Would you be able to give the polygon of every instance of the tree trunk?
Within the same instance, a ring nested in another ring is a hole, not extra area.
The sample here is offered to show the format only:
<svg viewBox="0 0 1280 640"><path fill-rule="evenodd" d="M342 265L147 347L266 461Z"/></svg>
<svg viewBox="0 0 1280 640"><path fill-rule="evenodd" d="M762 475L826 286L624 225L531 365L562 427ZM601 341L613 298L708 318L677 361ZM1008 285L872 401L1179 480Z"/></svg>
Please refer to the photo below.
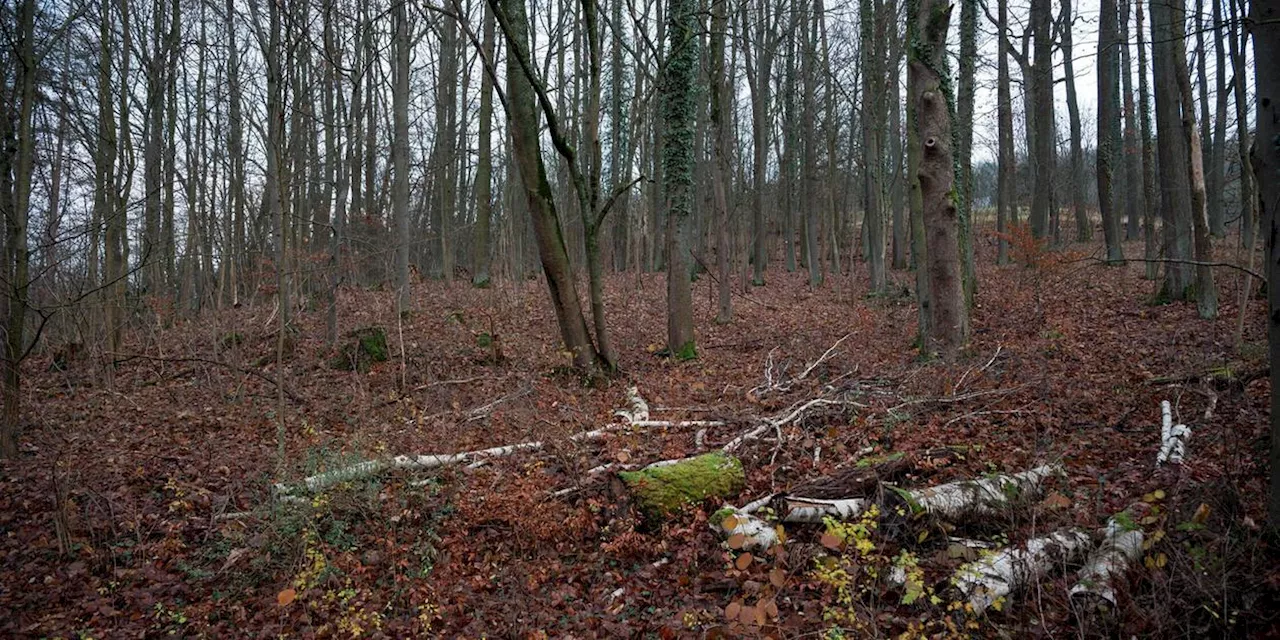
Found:
<svg viewBox="0 0 1280 640"><path fill-rule="evenodd" d="M1280 363L1280 287L1275 286L1280 280L1280 247L1276 244L1280 236L1280 219L1276 215L1280 208L1280 145L1275 141L1280 140L1280 66L1273 63L1257 63L1255 68L1257 140L1264 142L1255 146L1252 159L1260 190L1261 215L1268 258L1267 274L1270 285L1268 289L1269 312L1268 317L1269 351L1271 363ZM1280 54L1280 0L1253 0L1249 24L1253 35L1256 61L1275 61ZM1270 429L1271 433L1268 520L1272 530L1280 530L1280 380L1276 366L1272 366Z"/></svg>
<svg viewBox="0 0 1280 640"><path fill-rule="evenodd" d="M728 194L731 184L730 147L731 143L732 99L729 94L725 55L728 24L728 9L724 3L714 2L711 7L710 60L711 99L710 110L710 133L713 145L712 184L715 215L716 254L718 278L718 287L717 323L726 323L732 320L730 252L731 248Z"/></svg>
<svg viewBox="0 0 1280 640"><path fill-rule="evenodd" d="M1017 169L1014 142L1011 85L1009 58L1012 54L1006 34L1008 30L1008 0L998 0L997 28L1000 34L998 42L997 118L998 122L997 211L997 265L1008 263L1008 236L1017 204L1015 186Z"/></svg>
<svg viewBox="0 0 1280 640"><path fill-rule="evenodd" d="M957 192L959 223L959 238L966 305L972 307L977 290L976 269L973 241L973 207L974 185L972 167L975 81L976 63L978 58L977 43L978 0L961 0L960 33L960 51L957 108L959 131L957 152L959 179Z"/></svg>
<svg viewBox="0 0 1280 640"><path fill-rule="evenodd" d="M1125 240L1136 240L1140 235L1140 220L1146 205L1145 195L1143 189L1143 161L1141 143L1138 138L1138 129L1132 77L1132 64L1128 40L1130 31L1129 14L1130 0L1119 0L1120 21L1117 36L1119 40L1121 57L1119 69L1121 78L1124 118L1123 158L1125 175L1123 188L1126 223L1125 230Z"/></svg>
<svg viewBox="0 0 1280 640"><path fill-rule="evenodd" d="M923 217L927 240L927 260L919 266L927 270L932 300L931 335L925 347L936 350L945 358L952 360L965 345L968 331L968 320L963 288L959 235L958 209L955 200L955 164L953 156L949 85L945 48L951 6L937 0L919 0L916 18L920 32L911 41L909 73L916 100L916 124L922 150L917 175L920 186Z"/></svg>
<svg viewBox="0 0 1280 640"><path fill-rule="evenodd" d="M1201 132L1197 127L1190 76L1185 53L1185 0L1173 0L1174 22L1172 26L1176 40L1172 43L1174 69L1182 104L1182 125L1188 151L1187 179L1191 194L1190 220L1193 234L1195 260L1201 264L1195 265L1195 288L1198 312L1202 318L1214 318L1218 312L1218 300L1212 270L1208 263L1213 262L1213 252L1206 212L1206 193Z"/></svg>
<svg viewBox="0 0 1280 640"><path fill-rule="evenodd" d="M1117 9L1115 0L1101 0L1100 7L1098 61L1097 159L1096 165L1098 197L1108 264L1119 264L1123 262L1122 233L1118 203L1119 199L1114 191L1113 182L1121 144L1119 131L1120 119L1117 86L1119 38L1117 32ZM1075 197L1082 197L1083 184L1075 189ZM1078 223L1083 204L1077 202ZM1077 150L1073 148L1073 164ZM1064 0L1064 7L1069 4L1070 0ZM1077 140L1072 147L1079 147ZM1066 26L1063 33L1071 29Z"/></svg>
<svg viewBox="0 0 1280 640"><path fill-rule="evenodd" d="M662 89L665 133L663 168L663 180L665 195L667 262L668 348L673 357L689 359L696 357L691 285L691 219L694 195L694 123L697 109L695 88L698 60L698 25L695 2L691 0L667 0L667 24L668 48Z"/></svg>
<svg viewBox="0 0 1280 640"><path fill-rule="evenodd" d="M1138 57L1139 101L1138 110L1141 122L1143 215L1144 255L1145 261L1145 277L1149 280L1156 280L1158 276L1158 252L1155 228L1156 212L1161 199L1156 190L1154 137L1150 106L1150 92L1148 88L1148 74L1147 51L1145 43L1146 33L1144 26L1144 9L1143 0L1135 0Z"/></svg>
<svg viewBox="0 0 1280 640"><path fill-rule="evenodd" d="M1030 8L1030 18L1034 41L1034 59L1029 79L1031 104L1027 106L1027 112L1033 112L1035 124L1027 126L1029 131L1034 131L1034 146L1031 152L1032 161L1036 167L1031 210L1031 228L1034 238L1044 238L1052 234L1051 219L1057 216L1053 214L1055 149L1052 46L1050 25L1051 21L1050 0L1032 0Z"/></svg>
<svg viewBox="0 0 1280 640"><path fill-rule="evenodd" d="M395 263L396 309L398 314L405 314L411 310L409 279L409 140L408 107L410 53L411 41L405 4L407 0L395 0L392 8L395 26L394 43L395 62L394 66L393 111L394 126L392 152L394 176L392 191L394 225L396 229L395 252Z"/></svg>
<svg viewBox="0 0 1280 640"><path fill-rule="evenodd" d="M21 413L21 363L25 356L25 320L28 308L29 258L27 231L35 159L34 104L37 99L36 80L39 72L34 40L36 4L35 0L25 0L17 9L17 63L15 71L13 100L16 104L16 130L13 134L17 149L13 168L12 207L6 214L5 275L7 279L4 306L6 311L4 357L0 359L0 382L2 386L3 415L0 419L0 457L12 459L18 456L17 442ZM6 134L4 141L7 146L12 141Z"/></svg>
<svg viewBox="0 0 1280 640"><path fill-rule="evenodd" d="M1164 294L1170 300L1185 300L1192 289L1191 266L1185 262L1191 260L1192 226L1191 190L1187 182L1190 171L1188 164L1190 156L1183 127L1182 105L1177 76L1176 57L1182 53L1182 41L1177 35L1176 22L1182 19L1182 11L1164 0L1150 2L1153 75L1155 100L1157 147L1164 233L1163 258L1182 262L1167 263L1165 267Z"/></svg>
<svg viewBox="0 0 1280 640"><path fill-rule="evenodd" d="M1072 34L1074 26L1071 9L1072 0L1061 0L1061 48L1063 57L1070 133L1071 174L1071 197L1076 226L1076 240L1081 243L1091 239L1092 227L1085 208L1086 193L1086 180L1084 162L1082 128L1075 81L1072 40ZM1114 57L1114 48L1105 51L1101 42L1099 48L1099 65L1101 68L1103 57ZM1105 136L1109 136L1112 122L1108 121L1105 127L1099 130L1099 153L1101 153L1101 139ZM1111 258L1111 250L1108 248L1108 257ZM1099 115L1103 107L1099 104ZM1100 34L1100 39L1108 36Z"/></svg>
<svg viewBox="0 0 1280 640"><path fill-rule="evenodd" d="M496 5L500 1L504 15L502 26L508 47L506 68L509 121L513 157L518 166L553 307L556 313L562 339L576 369L593 380L601 377L600 358L591 339L581 307L549 181L540 148L538 112L535 103L536 97L530 74L533 70L529 62L528 27L524 0L490 0L490 8L497 12Z"/></svg>
<svg viewBox="0 0 1280 640"><path fill-rule="evenodd" d="M1247 107L1246 80L1248 71L1245 56L1248 34L1236 21L1237 13L1235 0L1221 0L1229 3L1232 28L1229 41L1234 77L1233 92L1236 115L1237 146L1240 169L1241 243L1250 251L1255 245L1255 230L1257 221L1255 188L1258 186L1250 158L1249 116ZM1245 0L1240 0L1242 9Z"/></svg>
<svg viewBox="0 0 1280 640"><path fill-rule="evenodd" d="M883 27L879 0L860 0L860 14L862 81L862 107L861 111L864 232L869 250L866 257L869 275L869 294L879 294L886 290L884 220L881 198L883 191L882 171L884 164L881 151L882 117L885 96L882 88L885 74L881 71L884 52L880 48L879 30Z"/></svg>

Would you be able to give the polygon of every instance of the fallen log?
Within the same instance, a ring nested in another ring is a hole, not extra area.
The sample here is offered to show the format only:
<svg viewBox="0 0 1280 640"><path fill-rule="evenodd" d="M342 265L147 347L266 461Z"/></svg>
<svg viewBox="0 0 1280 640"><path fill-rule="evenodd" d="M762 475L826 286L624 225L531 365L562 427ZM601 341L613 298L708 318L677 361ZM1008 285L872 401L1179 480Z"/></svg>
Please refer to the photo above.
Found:
<svg viewBox="0 0 1280 640"><path fill-rule="evenodd" d="M618 475L635 501L636 505L646 517L656 520L660 520L690 504L695 504L709 498L722 498L739 493L745 485L745 475L742 464L736 457L717 451L690 458L656 462L637 471L621 471Z"/></svg>
<svg viewBox="0 0 1280 640"><path fill-rule="evenodd" d="M1104 602L1114 606L1116 602L1115 581L1120 580L1141 554L1144 537L1142 530L1135 527L1126 511L1123 516L1112 516L1102 531L1102 543L1088 558L1084 567L1078 572L1078 579L1069 592L1072 597L1094 601L1096 605Z"/></svg>
<svg viewBox="0 0 1280 640"><path fill-rule="evenodd" d="M918 490L901 490L897 491L911 506L913 511L926 513L949 519L993 513L1020 499L1026 499L1039 495L1044 479L1063 473L1063 467L1058 464L1040 466L1017 474L1003 474L981 479L954 482Z"/></svg>
<svg viewBox="0 0 1280 640"><path fill-rule="evenodd" d="M1092 539L1086 532L1076 529L1057 531L1047 536L1032 539L1017 547L1006 548L984 556L973 562L963 565L953 577L953 583L966 598L976 614L984 611L993 604L1048 572L1054 565L1069 562L1092 547Z"/></svg>

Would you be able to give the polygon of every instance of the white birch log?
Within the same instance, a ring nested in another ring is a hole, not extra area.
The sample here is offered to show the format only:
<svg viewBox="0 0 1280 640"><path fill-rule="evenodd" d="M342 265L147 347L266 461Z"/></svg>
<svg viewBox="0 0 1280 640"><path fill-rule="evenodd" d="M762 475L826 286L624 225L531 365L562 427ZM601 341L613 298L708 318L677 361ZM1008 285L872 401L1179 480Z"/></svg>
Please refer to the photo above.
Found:
<svg viewBox="0 0 1280 640"><path fill-rule="evenodd" d="M1039 495L1044 479L1064 472L1060 464L1042 466L1016 474L995 476L988 478L955 482L906 492L914 508L945 518L955 518L966 515L994 512L1016 499Z"/></svg>
<svg viewBox="0 0 1280 640"><path fill-rule="evenodd" d="M339 483L379 474L392 469L422 470L509 456L518 452L541 449L546 446L546 441L534 441L453 454L431 454L412 456L396 456L390 459L370 460L309 476L296 485L281 483L274 485L278 496L315 492ZM569 441L577 442L599 438L620 425L582 432L569 437Z"/></svg>
<svg viewBox="0 0 1280 640"><path fill-rule="evenodd" d="M1181 464L1185 451L1186 442L1191 436L1191 428L1181 424L1174 425L1171 413L1171 406L1169 401L1162 401L1162 418L1161 447L1157 457L1157 466L1167 463Z"/></svg>
<svg viewBox="0 0 1280 640"><path fill-rule="evenodd" d="M1102 530L1102 543L1089 557L1085 565L1079 572L1077 583L1069 590L1072 597L1092 597L1101 599L1112 605L1116 605L1115 582L1123 576L1142 553L1144 535L1141 530L1122 524L1113 516Z"/></svg>
<svg viewBox="0 0 1280 640"><path fill-rule="evenodd" d="M647 403L639 394L637 385L630 385L627 390L627 395L630 406L630 409L620 409L615 411L615 415L624 418L625 421L633 424L639 421L644 421L649 419L650 413L650 409Z"/></svg>
<svg viewBox="0 0 1280 640"><path fill-rule="evenodd" d="M831 517L841 521L856 519L871 501L866 498L829 499L815 499L790 496L783 498L782 521L789 523L799 523L818 524L822 523L824 518Z"/></svg>
<svg viewBox="0 0 1280 640"><path fill-rule="evenodd" d="M953 581L962 594L966 597L976 613L984 611L998 600L1007 596L1048 572L1054 565L1067 562L1087 551L1092 545L1092 538L1085 532L1076 528L1055 532L1047 536L1029 540L1021 546L1003 549L962 566L953 577Z"/></svg>
<svg viewBox="0 0 1280 640"><path fill-rule="evenodd" d="M776 529L773 525L758 517L748 510L749 505L741 509L733 508L730 513L723 509L717 513L719 522L711 522L713 529L720 531L727 537L739 534L744 535L743 550L765 550L778 544L779 540ZM732 518L734 526L726 528L723 524Z"/></svg>

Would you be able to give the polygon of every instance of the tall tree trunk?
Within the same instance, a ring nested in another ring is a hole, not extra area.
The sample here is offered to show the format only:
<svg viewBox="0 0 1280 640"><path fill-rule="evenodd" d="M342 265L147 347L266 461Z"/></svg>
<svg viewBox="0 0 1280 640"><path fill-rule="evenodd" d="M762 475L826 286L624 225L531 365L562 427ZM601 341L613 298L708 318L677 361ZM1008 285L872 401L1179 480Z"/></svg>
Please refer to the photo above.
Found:
<svg viewBox="0 0 1280 640"><path fill-rule="evenodd" d="M1119 0L1120 22L1117 36L1120 44L1120 71L1123 100L1124 121L1123 156L1125 174L1123 191L1126 222L1125 233L1125 240L1136 240L1140 234L1140 221L1146 202L1143 186L1143 161L1141 143L1138 137L1138 128L1132 76L1132 66L1130 48L1128 41L1130 31L1129 8L1132 0Z"/></svg>
<svg viewBox="0 0 1280 640"><path fill-rule="evenodd" d="M959 131L957 148L959 237L966 304L972 307L977 288L976 269L973 241L973 208L974 186L972 163L974 116L975 74L978 57L977 44L978 0L961 0L959 77L956 104Z"/></svg>
<svg viewBox="0 0 1280 640"><path fill-rule="evenodd" d="M1225 199L1223 195L1225 178L1224 171L1225 153L1226 113L1228 97L1224 40L1229 36L1223 30L1221 4L1223 0L1209 0L1212 4L1212 13L1215 54L1215 108L1211 136L1207 116L1207 97L1204 111L1206 119L1204 126L1206 132L1205 141L1211 144L1206 157L1207 166L1206 171L1207 215L1211 231L1217 237L1225 237ZM1201 51L1199 71L1203 97L1207 92L1206 69L1204 37L1204 29L1202 25L1197 30L1197 41ZM1197 0L1198 24L1202 19L1202 0Z"/></svg>
<svg viewBox="0 0 1280 640"><path fill-rule="evenodd" d="M1118 56L1119 38L1117 32L1117 13L1116 0L1101 0L1100 5L1098 60L1097 160L1096 165L1098 197L1108 264L1118 264L1123 261L1122 234L1118 197L1113 188L1113 180L1121 146L1119 103L1117 92ZM1076 197L1082 196L1083 184L1075 189ZM1083 209L1083 205L1077 201L1077 217ZM1064 34L1070 30L1070 26L1064 26ZM1075 154L1078 149L1073 149L1073 164ZM1064 7L1071 1L1064 0ZM1079 147L1077 140L1072 147Z"/></svg>
<svg viewBox="0 0 1280 640"><path fill-rule="evenodd" d="M1237 6L1235 0L1222 0L1229 3L1232 29L1229 43L1234 75L1233 98L1236 113L1237 147L1240 169L1241 242L1245 248L1252 250L1255 245L1255 228L1257 223L1255 190L1258 186L1250 158L1250 147L1248 103L1246 92L1246 77L1248 73L1245 56L1248 33L1237 21ZM1245 0L1240 0L1241 14L1245 5Z"/></svg>
<svg viewBox="0 0 1280 640"><path fill-rule="evenodd" d="M1071 197L1076 226L1076 241L1081 242L1089 241L1093 230L1086 211L1086 180L1084 162L1082 128L1075 81L1072 38L1074 26L1071 7L1072 0L1061 0L1061 49L1063 58L1070 132L1071 176ZM1105 134L1099 131L1100 139ZM1100 52L1099 65L1103 56ZM1100 42L1099 48L1101 52L1102 46ZM1111 128L1108 122L1107 129Z"/></svg>
<svg viewBox="0 0 1280 640"><path fill-rule="evenodd" d="M1275 142L1280 139L1280 66L1270 62L1255 64L1257 140L1264 142L1255 146L1252 158L1260 189L1261 214L1268 259L1267 271L1269 312L1268 316L1269 351L1271 363L1280 363L1280 287L1275 286L1280 280L1280 219L1276 215L1280 208L1280 145ZM1256 61L1275 61L1280 54L1280 0L1253 0L1250 21ZM1268 520L1272 530L1280 530L1280 374L1274 365L1272 369L1270 429L1271 433Z"/></svg>
<svg viewBox="0 0 1280 640"><path fill-rule="evenodd" d="M393 111L394 127L392 153L394 180L392 188L393 214L396 231L395 251L397 304L397 313L404 314L411 310L409 274L409 140L408 107L410 51L411 41L405 4L408 0L394 0L393 17L395 24L394 49L395 55L393 97Z"/></svg>
<svg viewBox="0 0 1280 640"><path fill-rule="evenodd" d="M732 320L730 252L731 248L728 194L731 184L731 167L730 156L732 107L725 56L727 33L729 26L727 3L713 2L711 6L710 37L710 76L711 86L710 127L713 145L712 185L715 214L716 253L718 280L717 323L726 323Z"/></svg>
<svg viewBox="0 0 1280 640"><path fill-rule="evenodd" d="M880 48L879 30L885 26L879 0L860 0L860 48L862 68L862 107L861 112L864 233L869 251L865 257L868 265L870 294L879 294L887 288L885 265L884 219L881 198L884 188L882 177L884 163L881 151L882 121L881 115L884 105L882 61L884 53Z"/></svg>
<svg viewBox="0 0 1280 640"><path fill-rule="evenodd" d="M751 14L751 2L743 2L741 20L743 39L750 39L743 47L745 67L751 103L753 156L752 229L752 283L756 286L764 286L764 274L768 259L768 232L765 209L769 135L772 127L770 117L772 80L773 46L765 40L773 37L766 0L756 0L757 14L753 20Z"/></svg>
<svg viewBox="0 0 1280 640"><path fill-rule="evenodd" d="M907 178L905 168L906 161L902 122L902 97L899 71L903 49L903 39L897 25L897 0L888 0L887 4L892 16L893 33L886 75L890 105L889 148L889 160L893 163L891 200L892 220L892 268L899 270L908 268L907 255L909 251L910 224L909 215L906 211Z"/></svg>
<svg viewBox="0 0 1280 640"><path fill-rule="evenodd" d="M1053 215L1055 160L1056 156L1054 126L1053 77L1050 0L1031 0L1030 18L1034 41L1034 59L1029 79L1031 104L1027 106L1027 112L1034 112L1034 125L1027 128L1034 131L1034 146L1030 154L1036 167L1031 212L1031 229L1034 237L1043 238L1052 234L1053 230L1050 226Z"/></svg>
<svg viewBox="0 0 1280 640"><path fill-rule="evenodd" d="M931 334L925 348L938 351L945 359L953 359L965 345L968 332L968 317L963 288L962 258L960 254L958 208L955 199L955 162L952 145L950 80L946 57L946 36L949 26L951 6L939 0L917 0L916 10L919 32L910 42L909 75L916 101L916 124L922 150L917 175L920 188L927 247L927 260L919 266L927 270L932 298Z"/></svg>
<svg viewBox="0 0 1280 640"><path fill-rule="evenodd" d="M477 166L475 177L476 229L474 252L475 272L471 283L477 287L488 287L490 283L492 206L492 144L493 80L486 71L481 78ZM495 26L492 11L484 6L483 30L481 52L484 64L493 64L495 52Z"/></svg>
<svg viewBox="0 0 1280 640"><path fill-rule="evenodd" d="M1014 144L1013 117L1009 58L1012 54L1006 34L1008 30L1008 0L998 0L997 28L1000 34L998 41L997 117L998 121L997 212L997 265L1008 263L1008 236L1016 207L1016 158Z"/></svg>
<svg viewBox="0 0 1280 640"><path fill-rule="evenodd" d="M1218 310L1217 292L1211 268L1208 264L1214 260L1209 227L1206 215L1206 193L1201 132L1196 123L1192 88L1185 50L1185 0L1172 0L1173 22L1172 27L1175 39L1172 43L1174 71L1181 99L1182 125L1188 151L1187 180L1191 194L1190 219L1194 243L1194 256L1198 263L1195 267L1195 288L1198 312L1203 319L1216 317ZM1207 104L1204 110L1207 114Z"/></svg>
<svg viewBox="0 0 1280 640"><path fill-rule="evenodd" d="M691 285L690 230L694 191L694 121L697 108L695 87L698 59L698 23L696 15L696 3L692 0L667 0L668 13L667 18L668 46L662 91L663 97L665 132L663 170L666 216L668 333L668 349L673 356L682 359L696 358Z"/></svg>
<svg viewBox="0 0 1280 640"><path fill-rule="evenodd" d="M524 0L490 0L489 5L496 15L501 15L501 24L507 43L506 67L508 115L513 157L518 168L553 307L556 312L562 340L576 368L583 374L594 380L602 375L599 356L591 339L578 297L574 278L540 147L538 110L534 102L537 98L531 77L534 72L529 55L528 21Z"/></svg>
<svg viewBox="0 0 1280 640"><path fill-rule="evenodd" d="M24 0L17 10L17 54L13 97L16 104L16 156L14 161L12 207L6 213L5 274L7 282L4 306L6 311L4 357L0 359L0 377L2 381L3 416L0 420L0 457L12 459L18 456L17 442L21 413L21 363L25 355L25 320L28 309L29 255L27 232L33 174L35 163L34 103L37 99L36 81L39 70L34 41L36 0ZM5 145L11 141L5 136Z"/></svg>
<svg viewBox="0 0 1280 640"><path fill-rule="evenodd" d="M819 173L818 150L823 141L818 137L816 124L818 68L817 42L818 38L819 12L815 2L799 27L803 30L802 43L802 105L801 109L802 149L803 211L805 263L808 269L808 281L811 288L822 285L822 260L818 245L818 227L821 216L821 178ZM879 253L880 270L883 275L884 254L883 238L881 238ZM883 235L883 220L877 220L881 236Z"/></svg>
<svg viewBox="0 0 1280 640"><path fill-rule="evenodd" d="M1141 124L1142 186L1144 206L1142 212L1144 223L1143 227L1144 241L1145 277L1150 281L1158 278L1158 252L1155 228L1156 214L1161 198L1157 191L1155 172L1154 132L1151 120L1150 93L1148 86L1148 76L1147 49L1145 44L1146 32L1144 25L1144 7L1143 0L1135 0L1138 57L1139 101L1138 110Z"/></svg>
<svg viewBox="0 0 1280 640"><path fill-rule="evenodd" d="M1176 58L1183 53L1179 25L1184 16L1175 1L1155 0L1150 5L1152 28L1151 32L1159 169L1164 230L1164 258L1177 261L1165 265L1164 293L1169 299L1182 300L1187 298L1192 286L1191 269L1187 263L1191 258L1193 208L1191 203L1192 193L1187 181L1190 174L1188 140L1183 129L1183 106L1179 87Z"/></svg>

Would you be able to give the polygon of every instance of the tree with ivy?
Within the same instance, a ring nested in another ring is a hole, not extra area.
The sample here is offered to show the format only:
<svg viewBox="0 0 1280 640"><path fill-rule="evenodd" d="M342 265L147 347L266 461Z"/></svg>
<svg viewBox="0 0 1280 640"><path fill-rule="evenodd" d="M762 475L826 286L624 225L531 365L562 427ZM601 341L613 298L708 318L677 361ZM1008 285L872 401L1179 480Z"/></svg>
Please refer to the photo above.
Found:
<svg viewBox="0 0 1280 640"><path fill-rule="evenodd" d="M695 87L698 71L698 31L697 6L695 0L668 0L667 20L668 52L662 87L664 118L663 175L666 215L668 334L668 349L672 355L682 359L690 359L696 356L691 287L691 253L692 213L694 198L694 135L697 104Z"/></svg>

